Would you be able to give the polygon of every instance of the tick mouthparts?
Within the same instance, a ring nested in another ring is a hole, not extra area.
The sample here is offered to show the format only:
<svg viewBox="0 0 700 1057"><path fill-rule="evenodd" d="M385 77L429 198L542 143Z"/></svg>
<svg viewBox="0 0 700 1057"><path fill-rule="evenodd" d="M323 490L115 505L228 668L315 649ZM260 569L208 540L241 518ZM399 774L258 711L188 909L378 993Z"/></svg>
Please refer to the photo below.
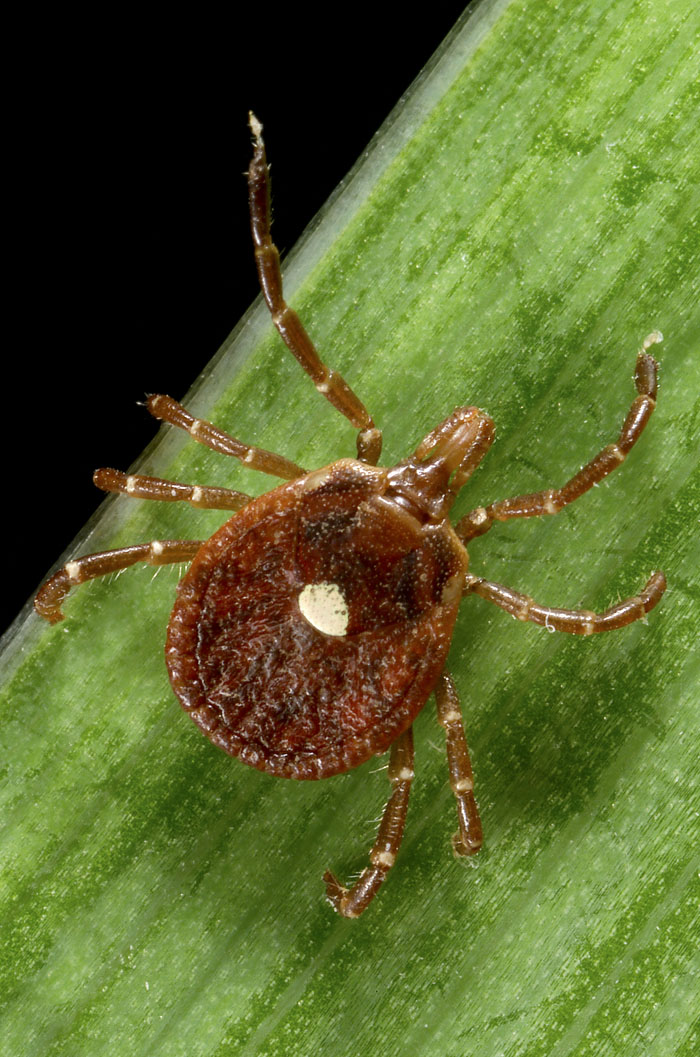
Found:
<svg viewBox="0 0 700 1057"><path fill-rule="evenodd" d="M481 461L493 441L494 425L489 416L475 407L456 408L452 415L426 436L410 458L388 471L389 492L419 520L439 521L445 518L459 490Z"/></svg>
<svg viewBox="0 0 700 1057"><path fill-rule="evenodd" d="M477 408L459 409L467 413L464 418L459 420L453 429L449 430L437 445L435 451L429 460L430 462L440 460L444 465L447 473L450 474L460 467L465 457L470 451L479 432L479 428L485 417Z"/></svg>
<svg viewBox="0 0 700 1057"><path fill-rule="evenodd" d="M492 444L494 436L494 424L489 416L476 407L459 408L434 431L427 436L415 452L415 457L421 460L422 467L437 471L443 488L452 491L463 484L474 471Z"/></svg>

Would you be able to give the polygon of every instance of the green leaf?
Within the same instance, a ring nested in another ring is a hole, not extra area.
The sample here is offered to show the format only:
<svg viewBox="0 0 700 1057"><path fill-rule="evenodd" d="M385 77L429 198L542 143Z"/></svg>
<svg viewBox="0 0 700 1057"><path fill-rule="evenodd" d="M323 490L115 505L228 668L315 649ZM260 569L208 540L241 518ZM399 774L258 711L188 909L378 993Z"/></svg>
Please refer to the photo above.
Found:
<svg viewBox="0 0 700 1057"><path fill-rule="evenodd" d="M485 2L456 30L287 267L287 292L329 362L344 373L385 430L385 461L399 460L456 405L476 402L497 420L497 443L457 504L456 515L501 496L559 484L615 435L631 398L635 349L653 328L664 332L659 409L625 467L559 517L502 525L472 545L472 569L553 605L600 608L637 591L653 567L666 570L669 592L646 622L587 641L520 624L477 598L465 599L449 660L462 696L487 843L475 862L456 862L450 851L455 812L432 701L416 723L417 773L404 847L378 899L360 921L342 921L324 903L321 875L330 866L346 877L363 867L388 782L376 763L327 782L301 783L272 779L227 758L198 734L169 691L161 649L178 570L134 568L117 579L85 585L68 601L66 622L52 629L27 615L6 639L2 701L2 1036L8 1054L286 1055L626 1055L694 1053L698 970L699 516L700 234L699 8L687 1ZM352 430L317 394L280 343L259 303L191 394L190 406L234 432L311 467L354 452ZM221 517L121 499L110 502L79 544L84 551L154 538L205 535ZM261 492L268 483L169 431L144 458L143 471Z"/></svg>

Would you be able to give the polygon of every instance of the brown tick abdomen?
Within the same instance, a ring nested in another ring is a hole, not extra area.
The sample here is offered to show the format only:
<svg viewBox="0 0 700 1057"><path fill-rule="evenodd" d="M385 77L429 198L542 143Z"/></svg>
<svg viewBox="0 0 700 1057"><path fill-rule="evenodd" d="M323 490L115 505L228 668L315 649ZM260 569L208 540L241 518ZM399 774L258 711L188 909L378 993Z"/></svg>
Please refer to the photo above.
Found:
<svg viewBox="0 0 700 1057"><path fill-rule="evenodd" d="M173 688L185 709L212 742L251 765L277 775L311 780L343 772L382 752L412 723L434 686L449 648L466 566L466 555L447 526L421 526L386 499L386 471L345 459L325 469L283 485L251 502L204 544L181 583L168 630L166 658ZM341 630L328 635L302 614L298 598L308 584L331 585L342 606Z"/></svg>

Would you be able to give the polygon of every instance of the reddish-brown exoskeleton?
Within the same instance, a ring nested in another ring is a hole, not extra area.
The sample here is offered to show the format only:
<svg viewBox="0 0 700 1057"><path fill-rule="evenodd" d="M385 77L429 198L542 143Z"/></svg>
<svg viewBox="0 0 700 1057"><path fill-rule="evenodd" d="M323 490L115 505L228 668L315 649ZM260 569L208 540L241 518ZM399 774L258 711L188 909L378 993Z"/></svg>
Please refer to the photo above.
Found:
<svg viewBox="0 0 700 1057"><path fill-rule="evenodd" d="M447 517L457 494L494 440L492 419L475 407L458 408L421 442L411 457L390 469L377 467L382 437L368 411L339 374L323 365L300 321L283 299L279 256L270 235L268 166L259 122L250 115L255 144L248 176L251 222L260 284L276 328L317 388L357 429L357 459L345 458L311 474L282 457L245 444L192 415L169 396L151 395L146 406L154 417L188 431L195 440L287 482L257 499L226 489L187 485L100 468L94 482L105 491L237 512L207 542L162 540L72 559L46 582L35 601L36 611L51 622L62 619L61 605L71 586L139 562L157 565L193 559L179 587L167 634L166 660L172 686L184 709L212 742L250 765L277 776L314 780L343 772L391 749L388 774L392 789L367 866L354 887L345 889L331 872L325 873L328 900L344 917L357 917L368 906L393 864L402 839L413 772L412 723L433 690L446 736L450 781L456 799L459 828L452 841L456 856L472 855L481 847L482 834L458 698L445 664L461 597L474 592L519 619L581 636L616 629L646 616L666 589L664 574L655 571L640 593L600 614L544 607L518 592L469 574L466 544L498 521L556 513L617 468L637 441L656 404L657 364L646 350L662 336L650 334L638 355L635 378L637 393L618 437L563 486L478 507L453 527Z"/></svg>

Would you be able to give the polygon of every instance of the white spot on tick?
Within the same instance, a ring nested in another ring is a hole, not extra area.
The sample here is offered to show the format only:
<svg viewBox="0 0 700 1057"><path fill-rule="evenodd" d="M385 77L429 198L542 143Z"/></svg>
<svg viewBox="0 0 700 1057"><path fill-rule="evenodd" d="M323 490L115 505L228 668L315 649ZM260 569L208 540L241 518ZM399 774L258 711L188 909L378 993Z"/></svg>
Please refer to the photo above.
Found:
<svg viewBox="0 0 700 1057"><path fill-rule="evenodd" d="M315 628L325 634L333 636L345 636L349 621L349 611L342 590L336 583L328 582L306 585L300 593L298 600L300 611L307 621Z"/></svg>

